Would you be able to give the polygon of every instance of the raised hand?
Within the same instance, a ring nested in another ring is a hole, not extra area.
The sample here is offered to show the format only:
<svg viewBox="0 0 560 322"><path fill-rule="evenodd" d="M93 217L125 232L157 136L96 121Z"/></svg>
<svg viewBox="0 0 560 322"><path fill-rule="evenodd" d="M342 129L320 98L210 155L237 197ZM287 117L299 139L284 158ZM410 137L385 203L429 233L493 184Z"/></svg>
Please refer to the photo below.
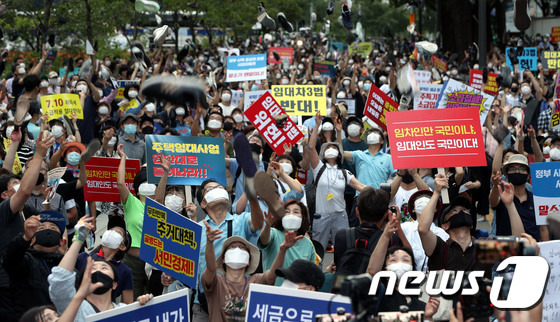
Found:
<svg viewBox="0 0 560 322"><path fill-rule="evenodd" d="M42 159L46 157L47 152L50 147L54 145L55 141L54 139L54 135L50 134L45 138L41 138L41 134L38 141L36 145L36 156L37 156Z"/></svg>
<svg viewBox="0 0 560 322"><path fill-rule="evenodd" d="M122 159L122 158L126 159L127 157L123 149L124 145L122 144L121 143L118 147L117 152L120 158Z"/></svg>
<svg viewBox="0 0 560 322"><path fill-rule="evenodd" d="M164 156L162 151L160 151L159 154L160 162L162 167L165 172L169 172L171 164L169 160Z"/></svg>
<svg viewBox="0 0 560 322"><path fill-rule="evenodd" d="M76 293L76 297L83 299L92 294L95 290L104 285L100 281L92 285L91 278L93 263L94 262L92 258L88 256L87 258L87 262L80 287Z"/></svg>
<svg viewBox="0 0 560 322"><path fill-rule="evenodd" d="M304 237L303 235L299 236L296 236L296 232L294 231L290 231L285 233L285 238L283 242L279 247L285 250L286 250L293 246L296 242L300 240Z"/></svg>
<svg viewBox="0 0 560 322"><path fill-rule="evenodd" d="M513 203L514 195L514 189L512 184L503 181L498 185L500 198L505 205L509 205Z"/></svg>
<svg viewBox="0 0 560 322"><path fill-rule="evenodd" d="M263 211L265 215L265 222L268 226L272 226L276 219L273 213L271 212Z"/></svg>
<svg viewBox="0 0 560 322"><path fill-rule="evenodd" d="M206 227L206 233L207 241L208 243L212 243L216 240L220 238L223 231L218 229L212 229L206 220L203 220L203 222Z"/></svg>
<svg viewBox="0 0 560 322"><path fill-rule="evenodd" d="M448 184L449 179L450 178L446 177L442 174L438 174L435 178L435 191L440 192L441 192L441 190L445 188L449 188L449 182Z"/></svg>
<svg viewBox="0 0 560 322"><path fill-rule="evenodd" d="M35 215L37 216L32 216L25 220L24 225L24 237L23 235L24 240L29 241L30 241L37 231L41 223L40 220L40 215Z"/></svg>

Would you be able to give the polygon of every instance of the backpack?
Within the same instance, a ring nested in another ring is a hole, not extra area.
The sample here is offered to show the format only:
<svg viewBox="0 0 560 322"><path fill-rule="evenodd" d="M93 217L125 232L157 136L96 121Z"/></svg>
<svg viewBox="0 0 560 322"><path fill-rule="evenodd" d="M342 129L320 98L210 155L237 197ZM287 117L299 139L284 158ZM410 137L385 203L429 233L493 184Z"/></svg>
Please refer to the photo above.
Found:
<svg viewBox="0 0 560 322"><path fill-rule="evenodd" d="M346 244L346 250L342 256L336 268L336 274L349 275L354 275L366 273L370 258L380 237L382 236L384 230L376 230L369 240L363 239L356 239L356 228L354 227L345 230ZM390 246L393 246L393 240L391 237Z"/></svg>
<svg viewBox="0 0 560 322"><path fill-rule="evenodd" d="M305 188L305 193L309 214L312 220L314 214L316 210L316 193L317 185L321 176L326 168L326 164L322 164L324 165L319 169L317 176L312 185L307 185ZM341 171L344 177L345 183L347 182L347 170L339 168L337 169Z"/></svg>

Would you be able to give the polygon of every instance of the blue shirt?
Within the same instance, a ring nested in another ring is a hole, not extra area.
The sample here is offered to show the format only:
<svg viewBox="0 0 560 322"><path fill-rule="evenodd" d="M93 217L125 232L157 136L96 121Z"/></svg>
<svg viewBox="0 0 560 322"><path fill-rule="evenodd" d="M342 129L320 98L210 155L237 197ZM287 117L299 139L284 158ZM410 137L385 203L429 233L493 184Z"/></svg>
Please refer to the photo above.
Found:
<svg viewBox="0 0 560 322"><path fill-rule="evenodd" d="M233 200L233 202L237 202L239 198L240 198L244 191L243 186L243 173L242 171L237 179L235 187L235 200ZM236 159L232 158L230 160L229 170L233 178L234 180L239 166ZM260 160L259 163L258 171L266 171L264 167L264 163Z"/></svg>
<svg viewBox="0 0 560 322"><path fill-rule="evenodd" d="M352 151L353 162L348 163L356 166L356 175L358 180L363 184L378 189L382 183L385 183L396 171L393 169L391 156L380 151L373 155L368 151ZM358 195L360 191L356 191L356 195Z"/></svg>

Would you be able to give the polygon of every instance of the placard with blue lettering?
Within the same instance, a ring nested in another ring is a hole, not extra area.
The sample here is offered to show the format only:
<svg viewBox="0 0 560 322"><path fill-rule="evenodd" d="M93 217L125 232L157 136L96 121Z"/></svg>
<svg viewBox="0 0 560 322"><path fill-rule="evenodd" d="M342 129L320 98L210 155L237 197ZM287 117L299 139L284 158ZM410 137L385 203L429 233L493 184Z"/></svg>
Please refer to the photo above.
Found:
<svg viewBox="0 0 560 322"><path fill-rule="evenodd" d="M206 179L213 178L222 185L227 185L226 178L224 151L224 139L211 137L176 136L156 135L146 135L147 171L149 183L158 184L163 173L163 169L160 161L159 152L162 151L164 156L171 164L168 176L167 184L172 185L199 185Z"/></svg>
<svg viewBox="0 0 560 322"><path fill-rule="evenodd" d="M189 287L196 288L199 260L200 246L202 227L201 225L171 210L147 197L144 215L140 253L140 258L156 268L180 281Z"/></svg>
<svg viewBox="0 0 560 322"><path fill-rule="evenodd" d="M529 70L533 71L537 71L537 64L538 54L537 47L507 47L505 53L506 59L506 63L513 72L514 68L514 65L518 65L518 70L522 71L528 68ZM512 63L512 59L514 60ZM517 62L514 61L517 60Z"/></svg>
<svg viewBox="0 0 560 322"><path fill-rule="evenodd" d="M544 162L542 163L531 163L530 165L533 190L535 216L537 225L547 225L546 219L548 215L560 213L560 162Z"/></svg>
<svg viewBox="0 0 560 322"><path fill-rule="evenodd" d="M266 54L261 54L257 55L229 56L227 58L227 69L226 82L233 82L266 79L266 69L267 59Z"/></svg>
<svg viewBox="0 0 560 322"><path fill-rule="evenodd" d="M336 315L337 308L342 307L349 313L352 311L350 298L344 296L318 292L298 290L257 284L250 284L245 322L292 321L305 321L314 322L316 314L325 314L332 313Z"/></svg>
<svg viewBox="0 0 560 322"><path fill-rule="evenodd" d="M137 321L148 322L164 321L175 322L189 322L190 320L188 288L178 291L155 297L142 306L137 302L124 306L92 315L86 317L85 322L91 322L97 321L110 322Z"/></svg>

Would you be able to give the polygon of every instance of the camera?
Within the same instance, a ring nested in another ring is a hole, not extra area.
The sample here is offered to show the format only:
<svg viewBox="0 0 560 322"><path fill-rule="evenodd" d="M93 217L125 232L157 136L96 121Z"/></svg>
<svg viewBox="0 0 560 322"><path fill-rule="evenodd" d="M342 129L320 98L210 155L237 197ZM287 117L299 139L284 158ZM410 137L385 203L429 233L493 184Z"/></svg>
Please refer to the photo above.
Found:
<svg viewBox="0 0 560 322"><path fill-rule="evenodd" d="M511 256L535 256L537 250L536 246L523 244L527 241L527 238L511 236L496 236L498 237L476 240L475 244L476 260L477 264L488 265L493 265Z"/></svg>

